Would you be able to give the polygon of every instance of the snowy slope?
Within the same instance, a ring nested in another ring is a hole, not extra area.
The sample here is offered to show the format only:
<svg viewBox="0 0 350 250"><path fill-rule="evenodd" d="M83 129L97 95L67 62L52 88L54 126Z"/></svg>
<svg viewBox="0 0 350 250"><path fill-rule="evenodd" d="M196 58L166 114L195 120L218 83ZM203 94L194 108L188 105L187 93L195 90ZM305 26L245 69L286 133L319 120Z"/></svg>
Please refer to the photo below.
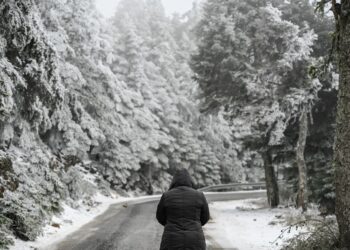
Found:
<svg viewBox="0 0 350 250"><path fill-rule="evenodd" d="M215 249L219 247L225 249L254 250L266 250L279 249L281 245L281 240L277 240L282 231L286 226L278 222L281 215L289 213L291 209L271 209L267 208L264 199L252 199L250 200L243 200L224 202L215 202L210 205L211 216L212 218L208 225L204 227L205 233L207 237L209 248ZM297 232L294 228L289 234L285 235L284 240L291 237L297 233Z"/></svg>
<svg viewBox="0 0 350 250"><path fill-rule="evenodd" d="M81 204L75 209L67 205L64 205L64 210L62 214L58 216L54 216L49 224L45 226L42 235L37 238L34 242L27 242L19 240L15 240L15 245L9 248L11 250L29 250L35 248L44 250L48 249L56 243L60 241L70 234L76 231L84 225L95 219L98 216L104 213L111 205L123 203L129 201L157 198L159 199L160 195L149 196L131 197L108 197L98 194L94 197L94 201L96 205L92 207Z"/></svg>

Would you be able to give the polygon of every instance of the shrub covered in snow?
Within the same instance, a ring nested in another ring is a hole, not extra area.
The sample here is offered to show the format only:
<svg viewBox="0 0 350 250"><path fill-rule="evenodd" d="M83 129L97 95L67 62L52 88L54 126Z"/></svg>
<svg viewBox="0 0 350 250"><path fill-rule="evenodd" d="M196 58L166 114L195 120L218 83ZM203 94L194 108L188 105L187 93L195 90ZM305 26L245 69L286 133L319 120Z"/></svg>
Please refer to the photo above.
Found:
<svg viewBox="0 0 350 250"><path fill-rule="evenodd" d="M329 218L324 220L307 220L299 224L295 224L294 227L301 227L306 225L304 224L309 224L309 228L307 231L298 233L297 235L287 241L285 245L281 250L308 250L312 249L323 250L335 250L340 249L337 247L339 243L338 238L339 237L338 232L338 226L336 222L335 218Z"/></svg>

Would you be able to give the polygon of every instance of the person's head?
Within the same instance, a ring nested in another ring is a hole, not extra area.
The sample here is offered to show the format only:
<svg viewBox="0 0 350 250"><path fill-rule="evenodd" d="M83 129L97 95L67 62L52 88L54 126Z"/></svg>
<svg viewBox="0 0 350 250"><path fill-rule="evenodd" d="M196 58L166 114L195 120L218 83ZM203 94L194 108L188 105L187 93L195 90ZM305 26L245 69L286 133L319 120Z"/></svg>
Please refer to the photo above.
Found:
<svg viewBox="0 0 350 250"><path fill-rule="evenodd" d="M173 179L170 185L170 186L169 190L179 186L187 186L193 188L194 188L194 184L191 177L189 173L186 169L182 168L176 171L173 177Z"/></svg>

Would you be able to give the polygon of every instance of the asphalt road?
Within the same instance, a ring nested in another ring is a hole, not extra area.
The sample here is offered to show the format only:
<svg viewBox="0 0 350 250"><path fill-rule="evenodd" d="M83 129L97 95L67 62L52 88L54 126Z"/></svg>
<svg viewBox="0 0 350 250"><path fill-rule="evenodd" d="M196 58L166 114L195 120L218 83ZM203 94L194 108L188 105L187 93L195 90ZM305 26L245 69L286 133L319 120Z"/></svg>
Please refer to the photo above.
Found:
<svg viewBox="0 0 350 250"><path fill-rule="evenodd" d="M141 250L157 250L159 248L163 227L157 223L155 216L156 208L159 198L149 198L149 199L127 202L121 204L113 205L103 214L97 217L91 222L85 225L77 231L67 237L62 241L54 246L50 247L50 250ZM255 198L266 197L266 192L262 191L250 191L246 192L209 193L206 194L208 202L213 201L238 200ZM212 241L208 249L221 249L216 244L214 240L207 236L207 240Z"/></svg>

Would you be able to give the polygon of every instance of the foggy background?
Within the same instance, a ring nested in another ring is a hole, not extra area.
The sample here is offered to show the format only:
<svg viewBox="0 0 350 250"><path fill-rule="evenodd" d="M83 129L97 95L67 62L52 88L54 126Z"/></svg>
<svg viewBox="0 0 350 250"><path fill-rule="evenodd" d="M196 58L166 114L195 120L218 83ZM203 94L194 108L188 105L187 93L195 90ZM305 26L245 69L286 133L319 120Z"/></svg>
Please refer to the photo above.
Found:
<svg viewBox="0 0 350 250"><path fill-rule="evenodd" d="M182 14L191 9L192 5L196 0L162 0L167 15L171 15L174 13L178 13ZM99 11L106 17L112 17L114 13L119 1L117 0L96 0L96 5Z"/></svg>
<svg viewBox="0 0 350 250"><path fill-rule="evenodd" d="M168 190L177 168L188 169L195 187L224 191L238 190L238 186L265 188L263 206L275 207L290 206L305 209L319 207L315 214L335 214L335 165L342 161L333 161L345 151L334 154L338 93L340 88L337 58L329 55L337 39L350 42L349 32L335 32L334 14L338 15L338 7L307 0L252 0L246 1L234 0L0 0L0 250L53 249L35 246L8 248L15 240L22 244L39 239L51 223L55 229L80 220L80 209L91 210L119 198L161 194ZM155 203L140 207L124 206L122 214L114 213L113 219L120 222L120 227L111 220L100 219L98 230L85 229L94 237L76 237L82 245L94 249L158 249L161 232L155 232ZM282 223L266 221L255 215L243 223L230 223L228 230L222 230L222 223L217 219L218 231L246 233L247 237L241 244L250 244L253 234L265 239L265 244L254 236L256 247L230 246L224 249L272 249L269 245L282 231L276 229L276 235L261 237L266 230L255 226L259 223L271 227ZM303 248L285 248L289 250L329 249L338 244L318 232L315 243ZM70 210L75 212L57 222L57 216ZM252 229L243 230L236 225L250 225ZM228 200L216 193L215 200ZM58 249L87 249L67 246ZM350 183L350 167L345 184ZM212 234L210 239L226 238ZM340 193L340 200L349 193ZM337 230L335 221L329 224ZM239 193L247 199L253 197ZM279 215L288 221L289 216ZM344 133L350 130L344 126Z"/></svg>

